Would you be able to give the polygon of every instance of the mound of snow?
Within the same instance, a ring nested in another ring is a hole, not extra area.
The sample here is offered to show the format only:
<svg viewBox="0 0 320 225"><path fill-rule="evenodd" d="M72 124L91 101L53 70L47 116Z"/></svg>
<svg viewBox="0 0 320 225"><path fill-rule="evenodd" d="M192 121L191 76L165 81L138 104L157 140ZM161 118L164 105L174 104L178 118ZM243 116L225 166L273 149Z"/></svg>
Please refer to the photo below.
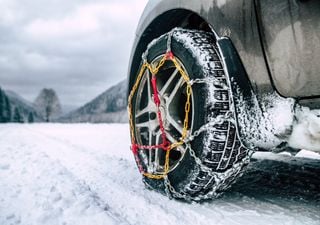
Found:
<svg viewBox="0 0 320 225"><path fill-rule="evenodd" d="M304 148L309 150L318 151L320 152L320 110L311 110L305 107L302 107L296 110L296 122L294 123L293 130L288 142L290 146L299 149Z"/></svg>

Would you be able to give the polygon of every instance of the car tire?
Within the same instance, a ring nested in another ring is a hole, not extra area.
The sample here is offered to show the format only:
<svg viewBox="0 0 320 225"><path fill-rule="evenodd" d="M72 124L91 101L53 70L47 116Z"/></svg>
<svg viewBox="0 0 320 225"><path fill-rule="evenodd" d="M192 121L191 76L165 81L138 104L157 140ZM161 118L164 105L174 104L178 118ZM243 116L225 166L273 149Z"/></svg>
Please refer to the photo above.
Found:
<svg viewBox="0 0 320 225"><path fill-rule="evenodd" d="M177 28L149 43L147 50L142 58L141 67L145 61L156 65L163 56L170 50L188 76L192 85L191 109L188 115L190 121L188 126L189 136L195 134L189 141L190 145L184 144L179 149L174 149L170 155L170 170L165 179L154 179L143 175L144 182L148 187L170 195L176 198L199 201L216 197L229 187L243 172L248 163L249 151L240 141L234 111L232 96L228 74L217 44L215 36L211 33L195 30ZM179 93L176 100L167 103L169 110L163 110L164 119L169 121L176 120L176 122L168 123L165 131L171 138L170 143L179 139L179 128L175 129L181 122L185 105L185 91L187 82L177 84L173 83L179 81L179 75L175 74L169 59L156 75L160 81L156 84L159 89L164 89L165 84L171 79L172 86L166 94L170 96ZM140 140L140 144L159 144L157 137L153 137L154 131L146 127L142 127L137 115L141 115L142 108L147 106L146 89L143 85L151 85L148 76L144 81L140 81L138 90L132 97L132 127L135 140ZM154 164L160 165L160 162L154 163L152 169L147 166L152 164L152 159L156 159L156 150L140 150L139 150L136 158L141 169L152 173L156 171ZM147 113L145 120L156 129L155 116ZM158 153L157 159L163 158L164 153ZM181 91L172 93L178 85ZM221 122L216 121L218 117L222 118ZM176 75L178 78L171 78Z"/></svg>

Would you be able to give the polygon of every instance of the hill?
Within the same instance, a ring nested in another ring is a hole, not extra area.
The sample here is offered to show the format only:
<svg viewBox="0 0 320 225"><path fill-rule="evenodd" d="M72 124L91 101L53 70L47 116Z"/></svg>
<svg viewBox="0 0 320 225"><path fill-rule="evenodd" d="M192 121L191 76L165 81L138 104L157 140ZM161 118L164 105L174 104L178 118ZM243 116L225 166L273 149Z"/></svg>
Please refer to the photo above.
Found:
<svg viewBox="0 0 320 225"><path fill-rule="evenodd" d="M18 108L20 112L22 115L24 121L27 121L28 119L29 114L32 113L34 118L34 121L37 122L42 122L43 120L42 116L38 114L33 106L33 104L26 100L16 93L10 90L5 90L5 93L9 99L10 103L12 108Z"/></svg>
<svg viewBox="0 0 320 225"><path fill-rule="evenodd" d="M62 117L58 119L58 122L75 123L81 122L102 123L124 123L128 121L127 117L126 104L126 92L127 87L126 81L123 81L110 88L98 96L88 103L78 109L73 111Z"/></svg>

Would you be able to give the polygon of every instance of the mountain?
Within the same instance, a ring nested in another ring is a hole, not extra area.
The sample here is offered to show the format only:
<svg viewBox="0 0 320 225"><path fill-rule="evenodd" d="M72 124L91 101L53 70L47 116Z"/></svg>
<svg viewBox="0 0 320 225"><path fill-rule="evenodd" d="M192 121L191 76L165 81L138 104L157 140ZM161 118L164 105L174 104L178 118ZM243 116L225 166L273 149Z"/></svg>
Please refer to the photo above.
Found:
<svg viewBox="0 0 320 225"><path fill-rule="evenodd" d="M20 104L25 106L26 107L33 108L32 103L22 97L15 92L10 90L5 90L6 95L10 98L11 101L16 101L20 103Z"/></svg>
<svg viewBox="0 0 320 225"><path fill-rule="evenodd" d="M5 90L5 93L9 99L12 109L17 108L22 115L24 121L28 121L29 114L32 114L35 122L42 122L43 120L42 116L38 114L33 106L30 102L26 100L16 93L10 90ZM14 111L13 109L12 112Z"/></svg>
<svg viewBox="0 0 320 225"><path fill-rule="evenodd" d="M40 91L40 92L38 96L35 101L34 106L36 110L45 120L45 121L50 122L58 118L62 113L61 105L58 97L56 93L53 89L49 89L45 88Z"/></svg>
<svg viewBox="0 0 320 225"><path fill-rule="evenodd" d="M58 119L59 122L68 122L75 123L80 122L103 123L103 122L110 123L116 122L117 123L124 123L128 121L127 113L126 109L127 101L126 99L127 87L126 81L123 81L110 88L88 103L76 110L71 112L65 116Z"/></svg>

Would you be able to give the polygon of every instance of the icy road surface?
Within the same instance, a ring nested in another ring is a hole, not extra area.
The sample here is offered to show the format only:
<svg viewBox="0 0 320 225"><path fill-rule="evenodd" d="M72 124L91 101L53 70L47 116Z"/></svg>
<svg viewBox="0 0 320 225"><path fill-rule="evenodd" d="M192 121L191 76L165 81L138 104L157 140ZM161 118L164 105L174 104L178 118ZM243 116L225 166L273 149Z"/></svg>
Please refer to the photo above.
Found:
<svg viewBox="0 0 320 225"><path fill-rule="evenodd" d="M283 155L258 154L253 158L251 166L240 182L235 185L232 189L219 199L201 204L190 204L168 199L164 196L153 191L146 190L142 183L129 148L128 125L93 125L87 124L77 125L44 124L24 125L0 125L0 225L19 224L60 225L139 224L167 224L260 225L296 225L300 224L313 225L320 225L320 164L319 155L306 152L299 153L313 158L295 158Z"/></svg>

